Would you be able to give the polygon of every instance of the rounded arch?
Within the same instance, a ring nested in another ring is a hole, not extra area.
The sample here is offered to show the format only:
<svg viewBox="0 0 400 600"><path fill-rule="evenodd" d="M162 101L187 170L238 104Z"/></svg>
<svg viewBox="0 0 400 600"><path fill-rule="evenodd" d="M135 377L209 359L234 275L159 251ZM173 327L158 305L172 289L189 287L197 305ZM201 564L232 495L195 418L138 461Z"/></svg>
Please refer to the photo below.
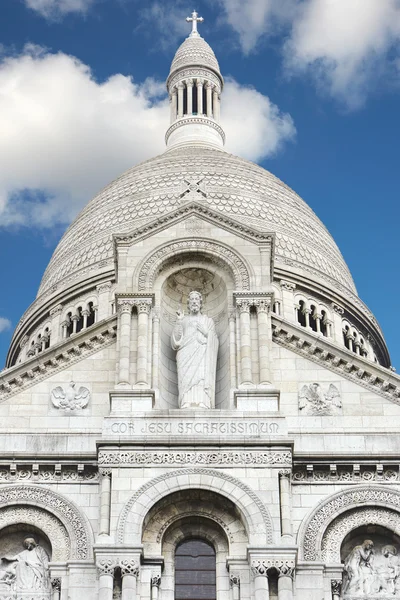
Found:
<svg viewBox="0 0 400 600"><path fill-rule="evenodd" d="M48 522L58 523L58 537L53 539L64 540L64 530L67 534L70 548L69 555L69 560L86 560L91 558L92 554L93 538L90 526L86 519L72 502L59 494L43 487L28 485L3 486L0 490L0 516L4 511L10 518L14 511L6 511L11 507L17 512L22 508L32 512L33 518L39 518L39 510L44 521L43 514L48 515ZM11 524L0 517L0 527L5 527ZM52 547L54 552L59 553L57 545ZM28 513L24 513L26 519ZM48 536L51 541L52 537Z"/></svg>
<svg viewBox="0 0 400 600"><path fill-rule="evenodd" d="M361 515L361 510L367 508L379 510L386 509L396 514L397 520L400 516L400 491L373 485L369 486L360 486L336 493L321 501L304 520L299 530L298 541L302 560L315 561L322 559L323 549L327 552L328 544L330 539L328 533L334 530L334 526L330 529L331 523L338 522L343 514L352 515ZM356 518L365 518L373 513L364 512L362 517Z"/></svg>
<svg viewBox="0 0 400 600"><path fill-rule="evenodd" d="M129 500L123 509L119 519L118 528L118 542L122 544L140 544L143 524L147 514L154 505L164 497L174 492L186 489L201 489L210 490L226 497L233 502L239 511L248 534L250 544L259 544L272 543L272 522L268 510L253 490L241 481L227 474L209 469L194 468L175 471L171 471L151 480L141 487Z"/></svg>
<svg viewBox="0 0 400 600"><path fill-rule="evenodd" d="M177 261L182 255L189 254L199 254L211 258L212 262L222 265L230 271L237 290L249 290L254 279L254 274L251 268L240 255L229 247L219 242L207 239L193 239L168 242L146 256L141 262L135 272L134 277L134 284L140 292L152 291L154 282L157 275L163 267L165 263L172 260Z"/></svg>

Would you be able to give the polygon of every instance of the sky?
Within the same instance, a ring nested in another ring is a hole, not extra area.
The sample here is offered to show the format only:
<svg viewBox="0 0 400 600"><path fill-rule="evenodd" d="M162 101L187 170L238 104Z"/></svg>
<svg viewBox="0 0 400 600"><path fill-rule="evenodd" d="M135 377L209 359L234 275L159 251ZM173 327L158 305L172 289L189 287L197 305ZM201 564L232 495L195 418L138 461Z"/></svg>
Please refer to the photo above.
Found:
<svg viewBox="0 0 400 600"><path fill-rule="evenodd" d="M4 363L14 326L35 297L43 273L60 238L71 220L96 192L127 168L163 151L168 118L165 81L175 50L191 30L185 19L195 8L204 19L198 30L215 51L226 82L220 115L227 137L227 149L270 170L303 197L331 232L351 271L361 298L376 316L384 332L394 366L400 373L399 314L400 281L397 276L399 251L399 192L400 0L197 0L197 6L184 0L0 0L0 369Z"/></svg>

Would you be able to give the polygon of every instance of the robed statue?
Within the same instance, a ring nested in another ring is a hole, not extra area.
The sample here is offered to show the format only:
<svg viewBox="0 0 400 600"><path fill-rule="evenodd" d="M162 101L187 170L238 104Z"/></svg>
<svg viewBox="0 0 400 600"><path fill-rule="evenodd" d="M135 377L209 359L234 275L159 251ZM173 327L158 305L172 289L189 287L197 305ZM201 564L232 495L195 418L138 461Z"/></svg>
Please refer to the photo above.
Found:
<svg viewBox="0 0 400 600"><path fill-rule="evenodd" d="M218 339L213 320L208 316L201 314L202 302L202 295L196 291L191 291L188 297L188 316L181 311L177 311L177 321L172 333L171 342L172 348L177 351L177 365L179 400L179 408L212 408L215 404L215 392L216 370L218 347Z"/></svg>
<svg viewBox="0 0 400 600"><path fill-rule="evenodd" d="M1 574L0 581L8 585L13 590L17 592L17 597L19 591L33 594L39 592L43 594L50 593L51 588L50 583L50 574L48 565L49 559L47 553L36 541L32 536L27 536L23 542L24 550L15 556L2 558L2 563L8 565L5 571Z"/></svg>

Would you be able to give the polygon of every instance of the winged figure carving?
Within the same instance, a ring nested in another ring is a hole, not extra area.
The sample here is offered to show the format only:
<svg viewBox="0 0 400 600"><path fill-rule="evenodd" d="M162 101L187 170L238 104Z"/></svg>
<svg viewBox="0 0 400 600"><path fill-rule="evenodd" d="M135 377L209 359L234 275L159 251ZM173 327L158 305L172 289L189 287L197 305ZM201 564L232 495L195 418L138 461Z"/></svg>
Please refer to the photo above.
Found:
<svg viewBox="0 0 400 600"><path fill-rule="evenodd" d="M85 408L88 404L90 399L90 391L85 387L81 386L77 389L75 382L71 381L65 392L61 386L57 386L51 393L51 398L53 405L57 408L69 411Z"/></svg>
<svg viewBox="0 0 400 600"><path fill-rule="evenodd" d="M330 384L328 391L324 393L320 384L316 383L312 383L302 387L299 393L299 410L310 415L328 415L335 414L342 406L341 397L338 389L334 384Z"/></svg>

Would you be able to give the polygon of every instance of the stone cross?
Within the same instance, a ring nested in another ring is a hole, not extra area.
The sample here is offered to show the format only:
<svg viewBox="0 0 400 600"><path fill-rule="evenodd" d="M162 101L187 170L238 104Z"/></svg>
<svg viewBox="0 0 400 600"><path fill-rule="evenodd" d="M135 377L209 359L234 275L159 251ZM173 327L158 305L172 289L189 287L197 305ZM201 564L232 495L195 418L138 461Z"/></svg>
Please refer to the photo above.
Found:
<svg viewBox="0 0 400 600"><path fill-rule="evenodd" d="M205 20L204 19L203 17L198 17L198 13L194 10L191 17L187 17L186 20L188 22L192 22L192 31L190 35L191 37L195 37L199 35L197 28L197 22L201 23Z"/></svg>

